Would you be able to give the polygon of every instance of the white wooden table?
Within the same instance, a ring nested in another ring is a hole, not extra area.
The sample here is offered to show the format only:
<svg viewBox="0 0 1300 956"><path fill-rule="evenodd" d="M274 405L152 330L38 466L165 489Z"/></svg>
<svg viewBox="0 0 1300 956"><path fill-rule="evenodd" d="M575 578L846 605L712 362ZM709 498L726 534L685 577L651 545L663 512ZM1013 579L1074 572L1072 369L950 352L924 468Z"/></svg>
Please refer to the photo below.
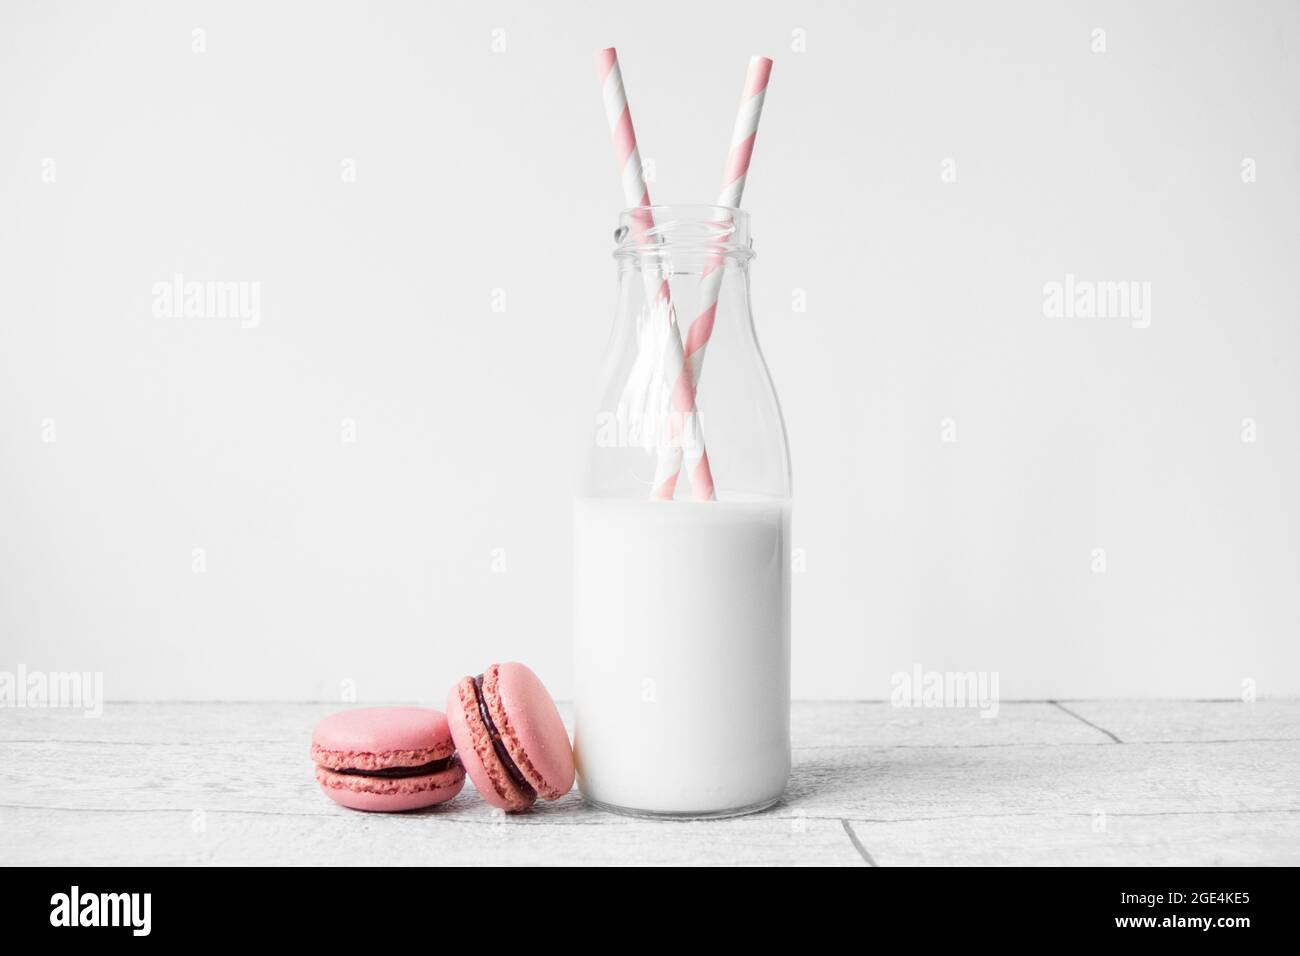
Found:
<svg viewBox="0 0 1300 956"><path fill-rule="evenodd" d="M971 710L899 709L884 703L800 703L793 708L794 770L785 801L762 815L717 822L650 822L605 814L586 807L577 793L516 818L494 814L471 788L443 808L399 816L350 812L328 801L314 782L307 746L314 722L338 704L108 704L99 720L60 710L0 710L0 862L8 864L645 864L708 863L889 865L914 864L1300 864L1300 701L1223 702L1076 702L1003 703L995 720Z"/></svg>

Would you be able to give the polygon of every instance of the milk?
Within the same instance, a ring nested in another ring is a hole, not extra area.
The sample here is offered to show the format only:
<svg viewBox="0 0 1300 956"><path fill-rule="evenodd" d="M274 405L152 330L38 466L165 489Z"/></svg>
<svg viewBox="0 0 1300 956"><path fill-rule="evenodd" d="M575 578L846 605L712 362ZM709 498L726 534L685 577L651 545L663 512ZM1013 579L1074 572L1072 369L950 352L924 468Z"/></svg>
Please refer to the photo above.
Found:
<svg viewBox="0 0 1300 956"><path fill-rule="evenodd" d="M776 801L785 787L790 767L789 720L789 506L786 500L751 497L704 502L582 498L575 502L575 603L576 745L579 785L587 798L614 809L657 814L712 815L751 810Z"/></svg>

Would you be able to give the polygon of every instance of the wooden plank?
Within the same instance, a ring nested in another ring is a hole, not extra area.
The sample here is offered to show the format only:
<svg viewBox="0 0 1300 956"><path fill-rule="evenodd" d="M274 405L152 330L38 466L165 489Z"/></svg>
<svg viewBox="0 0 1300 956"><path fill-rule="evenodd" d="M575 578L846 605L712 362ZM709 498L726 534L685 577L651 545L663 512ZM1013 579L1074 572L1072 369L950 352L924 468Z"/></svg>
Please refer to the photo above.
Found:
<svg viewBox="0 0 1300 956"><path fill-rule="evenodd" d="M896 707L887 702L823 702L819 703L795 703L792 709L792 745L797 749L871 747L979 747L1036 744L1087 744L1110 743L1110 739L1057 707L1045 702L1001 703L993 717L985 717L977 708Z"/></svg>
<svg viewBox="0 0 1300 956"><path fill-rule="evenodd" d="M1237 701L1152 701L1095 701L1063 702L1063 705L1093 723L1110 731L1125 742L1245 740L1283 740L1300 741L1300 700L1268 700L1249 703Z"/></svg>
<svg viewBox="0 0 1300 956"><path fill-rule="evenodd" d="M266 811L286 807L296 812L320 813L322 800L314 782L308 752L311 726L331 708L327 705L164 705L111 707L100 720L88 720L59 711L27 711L24 727L5 727L11 742L0 744L0 794L6 803L92 809L142 808ZM918 710L901 712L884 704L823 705L798 705L795 710L796 769L816 785L828 765L836 778L818 792L869 785L879 758L860 766L849 755L832 753L866 747L1014 746L1026 742L1110 743L1104 736L1048 704L1007 706L996 720L985 720L974 711ZM48 742L32 714L47 715L54 739ZM801 780L797 774L792 792L800 792Z"/></svg>
<svg viewBox="0 0 1300 956"><path fill-rule="evenodd" d="M87 741L140 744L164 742L201 747L240 743L254 744L283 742L287 736L300 741L306 754L313 725L324 716L352 705L333 703L137 703L107 702L100 718L87 717L72 709L32 708L0 711L0 743L20 741L31 742Z"/></svg>
<svg viewBox="0 0 1300 956"><path fill-rule="evenodd" d="M1288 811L1251 814L1087 815L967 816L934 820L890 822L852 822L855 831L878 865L1035 865L1119 866L1190 865L1295 865L1300 858L1300 814Z"/></svg>
<svg viewBox="0 0 1300 956"><path fill-rule="evenodd" d="M1292 742L1249 742L1238 744L1027 745L981 748L816 748L797 751L790 788L783 806L820 816L883 819L1028 812L1110 812L1279 810L1300 808L1296 790L1296 753ZM236 747L203 748L170 744L121 744L109 747L73 741L55 746L23 743L0 744L0 804L106 810L149 809L321 813L331 808L313 781L310 760L297 743L269 742L253 754ZM466 795L456 805L479 802Z"/></svg>
<svg viewBox="0 0 1300 956"><path fill-rule="evenodd" d="M0 857L10 863L101 865L123 864L446 865L597 865L620 864L663 865L722 864L773 865L864 865L838 820L792 819L766 815L712 823L663 823L616 817L586 808L574 795L545 815L514 817L485 813L476 808L394 815L349 813L341 808L314 815L168 811L109 812L0 809Z"/></svg>
<svg viewBox="0 0 1300 956"><path fill-rule="evenodd" d="M1056 814L1271 811L1300 809L1300 795L1297 791L1297 749L1292 742L1250 742L1229 744L1036 745L982 748L895 748L799 751L786 803L814 815L880 820L918 820L1031 813Z"/></svg>

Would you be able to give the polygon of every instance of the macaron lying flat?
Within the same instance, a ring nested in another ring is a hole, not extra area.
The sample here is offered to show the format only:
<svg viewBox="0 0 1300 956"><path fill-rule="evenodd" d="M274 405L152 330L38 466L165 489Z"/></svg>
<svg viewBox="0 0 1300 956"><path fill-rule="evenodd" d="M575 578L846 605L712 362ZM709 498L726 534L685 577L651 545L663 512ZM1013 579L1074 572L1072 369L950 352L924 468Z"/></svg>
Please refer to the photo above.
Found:
<svg viewBox="0 0 1300 956"><path fill-rule="evenodd" d="M415 707L377 707L348 710L326 717L315 727L311 748L317 780L330 798L349 808L370 811L402 811L431 806L452 799L463 787L465 773L457 758L445 715L435 710Z"/></svg>
<svg viewBox="0 0 1300 956"><path fill-rule="evenodd" d="M539 795L548 800L557 800L571 789L575 771L572 747L558 710L539 678L525 665L511 662L493 665L477 677L464 677L450 692L447 705L449 727L461 761L478 791L490 804L510 813L529 809Z"/></svg>

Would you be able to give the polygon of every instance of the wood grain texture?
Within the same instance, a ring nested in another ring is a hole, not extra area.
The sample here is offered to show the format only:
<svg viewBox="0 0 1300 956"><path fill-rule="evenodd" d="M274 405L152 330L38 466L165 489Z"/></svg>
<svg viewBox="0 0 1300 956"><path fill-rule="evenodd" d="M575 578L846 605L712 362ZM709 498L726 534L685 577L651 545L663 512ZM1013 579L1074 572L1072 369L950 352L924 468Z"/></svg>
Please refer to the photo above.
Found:
<svg viewBox="0 0 1300 956"><path fill-rule="evenodd" d="M958 817L944 820L851 823L879 865L1087 865L1098 866L1205 865L1294 865L1297 859L1296 813L1273 814L1107 815L1102 816L1049 814L1022 816ZM1279 833L1290 827L1291 838L1277 841L1262 839L1264 833Z"/></svg>
<svg viewBox="0 0 1300 956"><path fill-rule="evenodd" d="M1126 743L1189 741L1206 742L1220 740L1238 741L1245 740L1300 741L1300 701L1284 700L1248 703L1227 701L1147 701L1099 701L1061 702L1064 706L1091 722L1113 733Z"/></svg>
<svg viewBox="0 0 1300 956"><path fill-rule="evenodd" d="M1294 701L1224 702L1068 702L1004 703L992 719L975 710L895 708L886 703L796 703L793 713L794 770L785 800L767 813L731 821L659 823L608 815L587 807L576 793L524 816L506 817L488 808L469 788L451 804L427 812L390 816L349 812L327 801L313 781L307 750L312 725L337 704L109 704L98 720L59 710L0 710L0 858L9 863L314 864L875 864L1165 864L1300 863L1300 703Z"/></svg>

